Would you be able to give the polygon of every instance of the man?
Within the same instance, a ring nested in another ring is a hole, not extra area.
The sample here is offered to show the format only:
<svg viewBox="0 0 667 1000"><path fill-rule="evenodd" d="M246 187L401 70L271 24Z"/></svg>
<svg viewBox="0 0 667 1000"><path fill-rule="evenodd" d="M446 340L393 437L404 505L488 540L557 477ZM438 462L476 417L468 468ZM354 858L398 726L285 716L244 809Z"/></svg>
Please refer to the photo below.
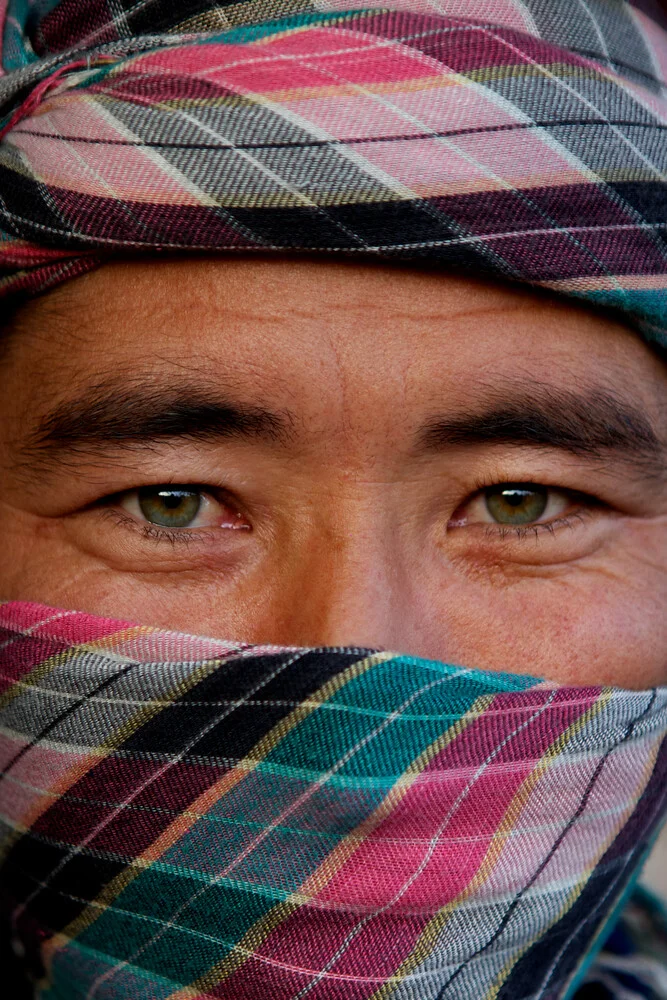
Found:
<svg viewBox="0 0 667 1000"><path fill-rule="evenodd" d="M553 5L541 2L419 15L306 13L281 23L273 10L244 12L237 30L219 8L93 11L66 0L25 19L10 8L5 28L5 113L0 178L7 314L0 372L0 491L8 687L3 765L4 891L13 949L43 997L302 997L563 997L578 989L664 813L667 614L667 250L664 213L666 37L652 5L605 2L553 24ZM127 627L108 618L217 637L229 645L149 637L150 650L124 646ZM93 665L112 651L125 663L163 666L129 692ZM614 959L590 973L586 996L622 996ZM643 995L666 996L658 953L642 959ZM328 647L305 665L275 647ZM224 660L248 643L260 648L243 654L243 683ZM171 723L155 705L187 708ZM350 693L369 670L369 689ZM132 703L141 715L112 715Z"/></svg>

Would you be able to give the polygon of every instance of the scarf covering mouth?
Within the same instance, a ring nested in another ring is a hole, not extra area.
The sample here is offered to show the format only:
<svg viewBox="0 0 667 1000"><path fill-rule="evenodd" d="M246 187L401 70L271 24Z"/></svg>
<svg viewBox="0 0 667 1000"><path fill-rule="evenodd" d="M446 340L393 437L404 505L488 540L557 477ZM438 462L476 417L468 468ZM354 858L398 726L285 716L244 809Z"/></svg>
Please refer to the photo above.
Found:
<svg viewBox="0 0 667 1000"><path fill-rule="evenodd" d="M355 649L292 649L236 645L22 603L0 605L0 732L1 898L16 953L31 973L39 1000L426 1000L554 1000L575 995L656 834L667 807L667 687L641 692L601 687L565 687L518 675L486 673L390 653Z"/></svg>
<svg viewBox="0 0 667 1000"><path fill-rule="evenodd" d="M148 252L302 252L409 261L529 284L613 310L663 351L667 345L667 20L658 0L394 0L381 9L347 10L349 0L257 0L225 4L206 0L0 0L3 74L0 78L0 295L15 298L43 291L108 259Z"/></svg>

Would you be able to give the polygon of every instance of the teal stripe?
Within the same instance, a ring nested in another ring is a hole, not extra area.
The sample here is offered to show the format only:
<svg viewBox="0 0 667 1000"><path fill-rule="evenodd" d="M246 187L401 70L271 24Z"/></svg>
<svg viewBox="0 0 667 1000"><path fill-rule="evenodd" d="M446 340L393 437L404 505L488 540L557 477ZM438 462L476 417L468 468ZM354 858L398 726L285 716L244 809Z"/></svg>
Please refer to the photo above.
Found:
<svg viewBox="0 0 667 1000"><path fill-rule="evenodd" d="M147 948L137 961L148 970L164 970L175 950L180 954L178 981L185 983L194 980L223 958L247 931L279 901L297 889L340 841L372 813L405 769L484 694L524 690L535 684L535 678L464 672L456 668L407 656L380 663L349 681L280 741L263 762L201 819L153 867L140 875L121 894L115 904L123 913L110 908L81 935L81 944L125 960L141 947ZM334 768L347 753L350 757L337 774L265 838L223 882L206 886L224 867L234 864L251 841L304 793L312 790L313 780ZM182 929L168 929L152 944L151 938L163 929L155 918L174 915L182 907L176 922L206 937L196 937L197 947L183 948ZM413 696L403 718L386 723L390 715ZM340 814L337 825L331 830L332 796ZM316 829L319 817L326 817L326 830ZM422 686L438 684L419 695ZM212 838L212 823L219 824Z"/></svg>
<svg viewBox="0 0 667 1000"><path fill-rule="evenodd" d="M121 969L104 954L82 947L79 942L56 953L53 964L52 985L39 993L40 1000L85 1000L91 985L95 980L106 973L114 972L110 979L114 986L111 995L102 988L101 993L105 997L114 996L136 1000L166 1000L181 985L179 981L167 979L164 975L160 975L130 966Z"/></svg>
<svg viewBox="0 0 667 1000"><path fill-rule="evenodd" d="M624 311L636 313L657 324L664 324L665 298L667 290L667 275L665 275L665 289L637 290L604 290L581 293L574 293L576 297L584 298L596 304L608 307L623 309Z"/></svg>
<svg viewBox="0 0 667 1000"><path fill-rule="evenodd" d="M31 4L26 0L10 0L7 6L6 19L2 43L2 65L5 72L9 72L20 69L36 59L33 53L32 58L26 48L23 37L23 27L27 20Z"/></svg>
<svg viewBox="0 0 667 1000"><path fill-rule="evenodd" d="M8 0L5 28L2 43L2 64L6 73L17 70L37 61L41 58L34 53L30 44L25 41L24 34L29 17L40 21L57 6L60 0Z"/></svg>
<svg viewBox="0 0 667 1000"><path fill-rule="evenodd" d="M188 900L201 889L201 884L187 878L168 878L157 872L151 872L150 877L140 877L120 897L113 909L109 908L90 929L65 948L65 952L80 947L103 954L118 961L129 961L136 952L142 952L131 963L151 974L168 976L180 985L184 985L201 975L232 950L232 946L276 903L246 889L229 886L217 887L198 897L194 905L188 906ZM178 926L166 928L162 921L181 906L186 907L178 918Z"/></svg>
<svg viewBox="0 0 667 1000"><path fill-rule="evenodd" d="M370 8L362 8L335 12L329 12L309 11L270 21L263 22L255 25L240 26L215 35L210 35L197 41L202 44L206 44L210 42L222 42L234 44L247 44L283 32L320 24L324 25L337 22L341 22L355 17L377 13L378 9Z"/></svg>
<svg viewBox="0 0 667 1000"><path fill-rule="evenodd" d="M655 344L659 351L667 351L667 332L665 328L665 301L667 294L667 275L665 275L665 289L642 290L615 290L594 291L583 293L570 293L576 298L581 298L594 304L621 310L625 315L620 317L622 321L629 322L638 329L651 346Z"/></svg>
<svg viewBox="0 0 667 1000"><path fill-rule="evenodd" d="M364 740L368 740L337 773L334 783L347 783L351 775L372 786L378 778L386 788L386 779L396 780L416 757L468 711L476 699L485 694L518 688L505 686L511 682L503 674L490 680L490 675L464 672L459 668L408 657L398 657L379 664L332 695L329 704L359 710L346 716L344 726L337 713L325 710L314 712L296 729L285 737L266 759L266 766L279 765L288 767L298 760L301 768L316 775L329 770L347 753ZM368 738L393 712L417 694L401 716L372 739ZM534 679L527 677L525 687L535 684ZM428 685L428 689L419 696L419 690Z"/></svg>

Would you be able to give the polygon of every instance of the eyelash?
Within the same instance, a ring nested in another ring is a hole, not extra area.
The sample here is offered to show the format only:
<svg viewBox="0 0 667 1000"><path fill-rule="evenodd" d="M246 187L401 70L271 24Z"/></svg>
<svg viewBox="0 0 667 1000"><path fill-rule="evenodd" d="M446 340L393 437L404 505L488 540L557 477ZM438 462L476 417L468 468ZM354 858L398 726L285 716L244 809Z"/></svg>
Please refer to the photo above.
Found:
<svg viewBox="0 0 667 1000"><path fill-rule="evenodd" d="M531 536L538 539L545 532L553 536L561 528L575 528L575 522L583 523L588 518L592 517L591 510L580 510L554 519L552 521L523 526L499 525L485 525L485 532L486 536L494 536L503 540L512 535L521 541Z"/></svg>
<svg viewBox="0 0 667 1000"><path fill-rule="evenodd" d="M577 502L587 505L549 521L530 525L496 525L488 524L484 526L484 535L503 541L512 536L520 542L530 538L538 540L545 533L553 537L559 529L569 528L574 531L577 522L583 524L585 520L593 517L592 509L604 506L603 502L595 496L546 482L539 484L551 490L556 490L570 497L573 503ZM476 480L475 489L465 501L468 503L489 488L509 481L504 476L500 469L499 475Z"/></svg>
<svg viewBox="0 0 667 1000"><path fill-rule="evenodd" d="M550 521L523 526L517 525L486 524L483 529L487 538L503 541L512 538L522 542L530 538L538 540L546 533L552 537L561 529L569 528L573 531L577 523L583 524L586 519L593 516L591 508L603 505L596 497L576 491L561 489L573 499L589 506L579 508L570 513L562 515ZM215 532L204 528L184 530L171 530L167 528L147 523L143 524L117 508L105 507L102 512L105 517L112 520L117 525L139 533L143 539L156 544L169 544L174 548L178 545L190 546L212 541L216 538ZM504 481L503 477L496 479L479 480L466 502L470 502L481 492ZM542 484L551 489L560 489L550 484Z"/></svg>
<svg viewBox="0 0 667 1000"><path fill-rule="evenodd" d="M117 525L137 533L146 540L158 543L169 543L174 547L178 545L189 546L203 542L208 539L212 540L215 536L212 532L205 529L173 530L147 523L143 524L116 508L108 507L102 510L102 515L104 519L112 521Z"/></svg>

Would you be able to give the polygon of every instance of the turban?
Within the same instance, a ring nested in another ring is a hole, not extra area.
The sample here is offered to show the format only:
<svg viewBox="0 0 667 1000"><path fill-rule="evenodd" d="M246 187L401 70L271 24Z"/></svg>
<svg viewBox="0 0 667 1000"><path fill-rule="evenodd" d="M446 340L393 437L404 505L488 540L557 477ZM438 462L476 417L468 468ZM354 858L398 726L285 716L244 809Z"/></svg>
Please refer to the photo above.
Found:
<svg viewBox="0 0 667 1000"><path fill-rule="evenodd" d="M162 252L302 252L409 261L529 284L613 310L662 350L667 346L667 21L656 0L391 0L381 9L349 10L346 0L251 0L221 4L205 0L0 0L3 75L0 79L0 295L38 293L113 256Z"/></svg>
<svg viewBox="0 0 667 1000"><path fill-rule="evenodd" d="M359 649L291 649L224 643L24 603L0 605L0 898L9 916L15 952L32 972L38 1000L449 1000L563 1000L664 999L666 991L639 992L639 972L665 987L664 965L629 963L617 981L611 956L588 970L667 811L667 688L644 691L559 686L527 676L480 672L397 654Z"/></svg>

